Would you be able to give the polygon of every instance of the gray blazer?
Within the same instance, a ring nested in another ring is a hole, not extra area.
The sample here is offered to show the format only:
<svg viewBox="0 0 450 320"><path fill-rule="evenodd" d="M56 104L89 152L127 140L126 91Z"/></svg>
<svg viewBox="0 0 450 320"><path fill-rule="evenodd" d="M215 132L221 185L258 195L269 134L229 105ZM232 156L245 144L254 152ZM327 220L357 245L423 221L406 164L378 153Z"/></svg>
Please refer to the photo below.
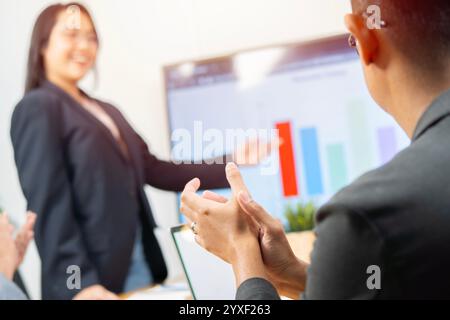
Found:
<svg viewBox="0 0 450 320"><path fill-rule="evenodd" d="M11 281L5 278L3 274L1 272L0 275L0 300L27 300L26 297L22 291Z"/></svg>
<svg viewBox="0 0 450 320"><path fill-rule="evenodd" d="M311 299L450 299L450 103L450 89L434 101L421 118L415 130L411 145L396 156L391 162L362 176L353 183L336 194L317 214L317 238L311 258L311 264L308 270L306 288L303 298ZM270 283L262 279L249 279L238 288L236 299L279 299L278 293Z"/></svg>

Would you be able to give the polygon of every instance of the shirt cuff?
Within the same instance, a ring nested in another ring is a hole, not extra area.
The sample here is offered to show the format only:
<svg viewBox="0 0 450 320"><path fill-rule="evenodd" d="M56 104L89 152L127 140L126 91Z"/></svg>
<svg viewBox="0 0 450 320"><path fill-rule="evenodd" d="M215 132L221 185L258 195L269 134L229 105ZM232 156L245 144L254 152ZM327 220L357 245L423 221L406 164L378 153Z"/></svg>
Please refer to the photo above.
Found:
<svg viewBox="0 0 450 320"><path fill-rule="evenodd" d="M23 292L19 289L15 283L9 280L1 273L0 274L0 300L27 300L27 299Z"/></svg>

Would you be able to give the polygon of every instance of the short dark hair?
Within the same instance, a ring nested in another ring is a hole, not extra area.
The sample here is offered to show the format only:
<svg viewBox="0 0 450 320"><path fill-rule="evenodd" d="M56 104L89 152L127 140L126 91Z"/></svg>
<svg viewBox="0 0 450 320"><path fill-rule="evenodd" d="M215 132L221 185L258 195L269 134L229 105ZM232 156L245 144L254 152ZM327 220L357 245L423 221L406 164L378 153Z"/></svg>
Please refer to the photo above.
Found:
<svg viewBox="0 0 450 320"><path fill-rule="evenodd" d="M77 6L82 13L86 14L94 25L93 19L87 8L79 3L73 2L65 4L53 4L44 9L39 15L36 21L33 29L28 57L27 71L25 85L25 93L26 93L40 86L46 79L46 72L43 61L42 50L47 45L52 31L57 21L58 14L72 6ZM97 37L97 33L94 26L94 31Z"/></svg>
<svg viewBox="0 0 450 320"><path fill-rule="evenodd" d="M352 0L352 9L355 14L361 14L365 12L370 5L378 5L381 10L381 17L387 24L386 32L402 53L416 65L432 69L441 69L447 66L450 61L450 0Z"/></svg>

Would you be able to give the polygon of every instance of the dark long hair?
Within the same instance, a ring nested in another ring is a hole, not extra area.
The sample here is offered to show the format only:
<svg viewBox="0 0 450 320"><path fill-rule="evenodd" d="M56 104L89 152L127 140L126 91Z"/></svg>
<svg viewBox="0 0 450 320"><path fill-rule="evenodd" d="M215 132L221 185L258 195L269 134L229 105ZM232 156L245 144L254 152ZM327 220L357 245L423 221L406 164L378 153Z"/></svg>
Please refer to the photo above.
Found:
<svg viewBox="0 0 450 320"><path fill-rule="evenodd" d="M86 7L76 2L65 4L55 4L48 7L41 12L37 19L33 29L28 57L26 81L25 84L25 94L41 85L46 79L46 72L43 59L42 51L47 45L52 31L56 23L59 13L73 6L77 6L79 8L80 12L86 14L90 19L94 27L94 31L98 38L93 19Z"/></svg>

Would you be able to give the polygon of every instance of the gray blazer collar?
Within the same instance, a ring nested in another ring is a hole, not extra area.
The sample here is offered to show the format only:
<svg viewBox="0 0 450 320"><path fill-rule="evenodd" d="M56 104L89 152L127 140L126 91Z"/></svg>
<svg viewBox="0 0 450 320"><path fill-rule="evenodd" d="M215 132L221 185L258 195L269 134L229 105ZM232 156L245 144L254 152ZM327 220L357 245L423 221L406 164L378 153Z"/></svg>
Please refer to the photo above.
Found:
<svg viewBox="0 0 450 320"><path fill-rule="evenodd" d="M413 141L417 139L431 127L441 120L443 118L450 115L450 90L448 90L445 92L432 102L432 103L422 116L419 121L414 132Z"/></svg>

